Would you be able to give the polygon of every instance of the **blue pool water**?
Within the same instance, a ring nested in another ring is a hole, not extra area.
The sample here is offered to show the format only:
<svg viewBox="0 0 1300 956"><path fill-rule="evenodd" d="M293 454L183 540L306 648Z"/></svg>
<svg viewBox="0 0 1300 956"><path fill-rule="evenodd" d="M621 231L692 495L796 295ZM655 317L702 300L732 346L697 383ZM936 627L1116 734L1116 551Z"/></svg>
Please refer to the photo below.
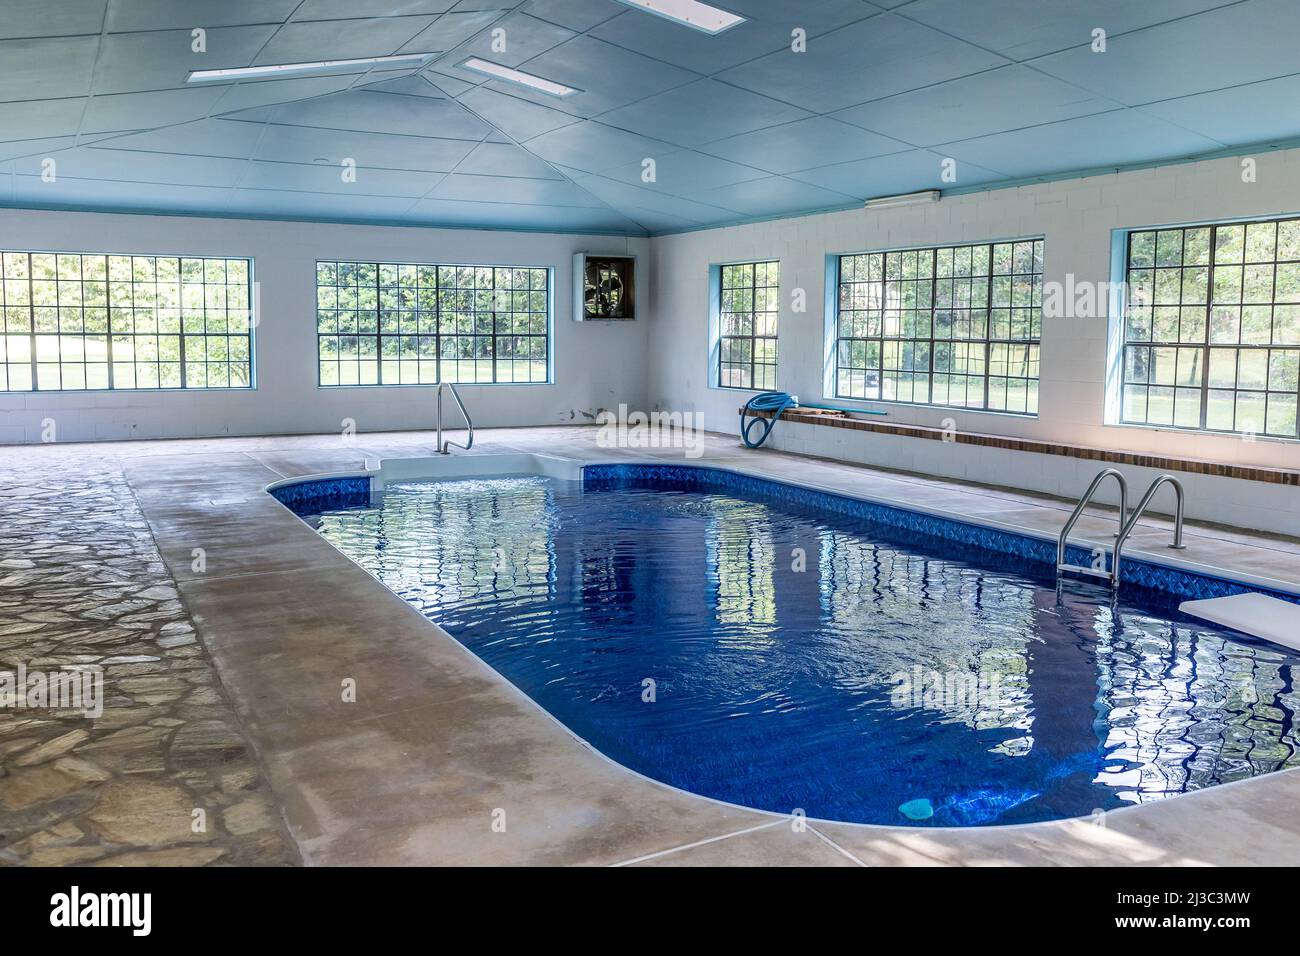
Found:
<svg viewBox="0 0 1300 956"><path fill-rule="evenodd" d="M1067 585L1059 594L1040 563L768 496L731 489L678 489L634 480L598 485L523 477L395 485L370 507L325 500L309 519L327 539L609 757L647 776L696 793L756 808L852 822L921 826L1010 824L1081 815L1157 799L1296 765L1294 654L1159 610L1119 603L1091 585Z"/></svg>

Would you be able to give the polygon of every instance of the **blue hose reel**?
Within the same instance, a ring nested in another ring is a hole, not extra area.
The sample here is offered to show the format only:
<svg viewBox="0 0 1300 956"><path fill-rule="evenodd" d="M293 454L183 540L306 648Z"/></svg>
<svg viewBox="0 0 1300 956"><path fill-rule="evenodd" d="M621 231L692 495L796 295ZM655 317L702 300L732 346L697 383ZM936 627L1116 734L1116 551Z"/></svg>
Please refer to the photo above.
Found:
<svg viewBox="0 0 1300 956"><path fill-rule="evenodd" d="M754 395L746 404L740 414L740 436L747 448L758 448L765 442L783 412L790 407L798 408L801 404L797 398L786 393L777 391L769 391ZM879 410L838 408L830 405L803 403L803 407L852 412L856 414L883 415L888 413ZM751 432L754 426L762 424L761 434L756 440L751 437ZM769 412L773 413L770 418L760 417L756 413ZM755 416L747 422L746 418L751 415Z"/></svg>
<svg viewBox="0 0 1300 956"><path fill-rule="evenodd" d="M747 447L756 448L763 444L776 424L781 414L788 408L797 405L796 399L786 393L773 391L760 393L752 397L745 405L740 417L740 436ZM746 416L759 412L773 412L772 418L754 417L746 423ZM751 437L751 431L755 425L762 425L761 435L755 441Z"/></svg>

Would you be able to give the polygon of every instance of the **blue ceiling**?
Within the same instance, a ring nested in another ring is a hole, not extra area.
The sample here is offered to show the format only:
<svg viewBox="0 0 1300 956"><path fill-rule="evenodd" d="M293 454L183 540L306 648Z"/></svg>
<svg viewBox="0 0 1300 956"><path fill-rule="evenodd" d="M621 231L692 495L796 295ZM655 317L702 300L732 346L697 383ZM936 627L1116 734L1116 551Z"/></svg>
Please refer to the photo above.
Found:
<svg viewBox="0 0 1300 956"><path fill-rule="evenodd" d="M717 0L747 21L714 37L611 0L4 0L0 23L0 204L18 206L649 234L853 205L868 197L928 188L965 189L1288 143L1300 137L1300 1L1282 0ZM185 87L189 70L413 53L439 54L423 69ZM562 100L458 67L473 54L580 89ZM190 52L193 28L207 30L207 53ZM940 182L944 158L956 159L957 182ZM1107 52L1092 52L1092 30L1107 30ZM795 27L807 32L807 52L789 48ZM346 158L356 161L355 183L340 175ZM493 50L494 29L505 29L506 51ZM655 182L641 177L646 158L655 159ZM41 178L46 159L56 161L54 182Z"/></svg>

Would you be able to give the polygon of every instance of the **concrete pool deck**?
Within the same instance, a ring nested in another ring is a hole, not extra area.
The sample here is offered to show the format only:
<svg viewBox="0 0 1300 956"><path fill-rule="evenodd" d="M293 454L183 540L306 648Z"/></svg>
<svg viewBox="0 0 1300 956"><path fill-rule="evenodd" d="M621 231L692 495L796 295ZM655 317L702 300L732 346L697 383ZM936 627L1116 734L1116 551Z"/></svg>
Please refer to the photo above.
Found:
<svg viewBox="0 0 1300 956"><path fill-rule="evenodd" d="M469 652L348 560L262 490L280 478L361 469L366 459L430 455L431 432L358 434L347 445L336 435L4 448L37 481L44 462L114 464L131 488L304 862L311 864L699 865L1288 864L1300 863L1300 775L1287 771L1110 813L1101 818L987 829L927 830L811 822L799 833L791 818L727 806L655 783L614 764L585 745ZM739 446L734 437L709 434L701 460L856 494L1056 534L1072 502ZM1300 542L1190 524L1181 560L1300 586ZM582 460L682 458L681 451L599 449L594 428L480 429L472 454L540 452ZM1168 523L1154 517L1133 537L1125 554L1167 556ZM1079 523L1076 538L1102 540L1114 531L1114 518L1088 515ZM343 701L345 681L356 687L356 702ZM205 569L194 570L195 548L204 553Z"/></svg>

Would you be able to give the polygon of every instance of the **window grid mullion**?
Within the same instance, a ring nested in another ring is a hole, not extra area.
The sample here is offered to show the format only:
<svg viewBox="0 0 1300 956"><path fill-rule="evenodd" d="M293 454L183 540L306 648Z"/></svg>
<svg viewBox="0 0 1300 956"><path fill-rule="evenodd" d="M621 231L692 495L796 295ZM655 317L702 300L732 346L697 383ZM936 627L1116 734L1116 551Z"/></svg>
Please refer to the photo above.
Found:
<svg viewBox="0 0 1300 956"><path fill-rule="evenodd" d="M751 386L756 387L758 382L757 369L758 365L756 352L758 337L757 324L758 320L757 297L758 286L757 277L758 265L754 264L749 270L750 318L749 352L750 378Z"/></svg>
<svg viewBox="0 0 1300 956"><path fill-rule="evenodd" d="M992 370L991 364L993 343L992 311L993 267L993 243L987 245L988 253L988 264L987 291L985 307L985 335L986 339L984 377L984 389L983 408L989 411L990 385ZM1028 408L1028 396L1026 396L1026 411ZM1009 376L1003 375L1004 379L1009 380ZM1010 353L1009 346L1007 352L1008 357Z"/></svg>
<svg viewBox="0 0 1300 956"><path fill-rule="evenodd" d="M114 321L113 317L114 309L111 293L111 281L109 269L109 256L105 254L104 259L105 293L105 324L106 358L108 366L108 388L112 391L115 387L115 380L113 356L113 335ZM178 310L178 315L183 314L183 310Z"/></svg>
<svg viewBox="0 0 1300 956"><path fill-rule="evenodd" d="M496 267L493 267L491 275L492 288L490 300L492 304L491 317L491 323L492 333L490 338L492 355L492 363L493 381L497 381L498 375L498 349L499 351L497 320L497 297L499 286Z"/></svg>
<svg viewBox="0 0 1300 956"><path fill-rule="evenodd" d="M932 292L928 318L929 330L929 342L930 346L928 360L927 389L927 404L933 404L935 371L935 328L937 320L937 249L931 249ZM951 367L949 371L949 385L951 388ZM949 360L951 365L951 350Z"/></svg>
<svg viewBox="0 0 1300 956"><path fill-rule="evenodd" d="M1272 390L1272 346L1276 340L1277 267L1279 253L1277 243L1281 235L1277 223L1273 223L1274 245L1270 274L1270 285L1269 326L1268 341L1270 349L1266 356L1264 390L1265 414L1265 434L1270 434L1269 407ZM1206 358L1206 379L1208 384L1208 362L1209 356L1207 347ZM1207 321L1207 339L1209 333ZM1243 291L1244 289L1244 272L1243 274ZM1300 419L1296 424L1300 427Z"/></svg>
<svg viewBox="0 0 1300 956"><path fill-rule="evenodd" d="M432 267L434 278L434 291L433 295L434 311L435 370L435 380L439 385L443 382L441 365L442 353L441 269L436 265Z"/></svg>
<svg viewBox="0 0 1300 956"><path fill-rule="evenodd" d="M33 391L40 391L39 385L37 355L37 345L35 311L34 276L34 267L32 254L28 252L27 257L28 287L29 333L30 361Z"/></svg>

